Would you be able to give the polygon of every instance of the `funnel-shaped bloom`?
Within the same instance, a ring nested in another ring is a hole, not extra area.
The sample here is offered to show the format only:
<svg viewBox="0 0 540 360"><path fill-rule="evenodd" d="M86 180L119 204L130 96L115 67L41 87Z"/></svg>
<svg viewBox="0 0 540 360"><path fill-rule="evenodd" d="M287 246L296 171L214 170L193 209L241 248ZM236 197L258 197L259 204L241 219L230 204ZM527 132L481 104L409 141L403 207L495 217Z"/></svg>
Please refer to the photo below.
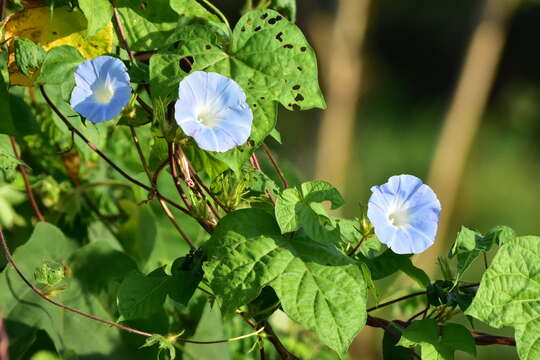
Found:
<svg viewBox="0 0 540 360"><path fill-rule="evenodd" d="M195 71L181 81L179 87L179 98L175 105L175 119L186 135L193 137L200 148L210 151L224 152L242 144L246 142L250 134L253 117L252 111L246 102L246 95L240 86L234 81L217 73L209 72Z"/></svg>
<svg viewBox="0 0 540 360"><path fill-rule="evenodd" d="M82 62L77 68L74 74L76 85L71 95L70 103L72 108L87 119L94 123L98 123L110 120L118 116L123 108L127 105L130 100L131 94L130 79L125 66L121 60L108 56L100 56L93 59Z"/></svg>
<svg viewBox="0 0 540 360"><path fill-rule="evenodd" d="M394 252L398 254L421 253L434 243L441 207L440 203L432 189L415 176L409 175L391 176L387 183L380 186L371 187L372 194L368 206L368 217L375 229L375 233L380 241L385 244Z"/></svg>

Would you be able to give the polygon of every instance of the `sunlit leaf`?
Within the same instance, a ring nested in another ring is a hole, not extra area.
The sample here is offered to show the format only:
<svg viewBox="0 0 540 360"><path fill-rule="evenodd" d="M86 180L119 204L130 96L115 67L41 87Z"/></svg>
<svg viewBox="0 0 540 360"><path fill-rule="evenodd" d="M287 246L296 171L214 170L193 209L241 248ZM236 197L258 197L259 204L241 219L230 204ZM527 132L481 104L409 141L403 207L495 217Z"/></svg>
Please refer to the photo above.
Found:
<svg viewBox="0 0 540 360"><path fill-rule="evenodd" d="M21 36L27 38L35 43L41 45L45 51L61 45L69 45L75 47L85 59L89 59L112 51L113 32L112 23L107 25L93 36L87 36L87 20L81 12L64 7L57 7L52 14L50 7L34 7L16 13L8 19L5 25L5 38L9 39L8 44L10 51L8 66L10 74L10 84L29 86L34 82L38 75L38 71L30 72L31 76L27 77L19 71L15 59L13 40Z"/></svg>

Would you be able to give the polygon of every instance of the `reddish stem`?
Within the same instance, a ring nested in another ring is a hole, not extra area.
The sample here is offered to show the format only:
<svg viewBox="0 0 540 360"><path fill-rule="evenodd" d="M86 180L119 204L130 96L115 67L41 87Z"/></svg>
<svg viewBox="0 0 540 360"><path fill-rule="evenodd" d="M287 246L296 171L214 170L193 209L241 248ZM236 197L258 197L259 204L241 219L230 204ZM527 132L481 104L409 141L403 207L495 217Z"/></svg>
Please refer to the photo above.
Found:
<svg viewBox="0 0 540 360"><path fill-rule="evenodd" d="M26 168L23 164L19 164L18 167L23 179L27 195L31 203L31 205L37 217L40 222L44 222L46 221L42 213L36 200L30 184ZM9 137L13 150L14 154L17 159L21 161L21 155L18 150L15 138L12 136Z"/></svg>

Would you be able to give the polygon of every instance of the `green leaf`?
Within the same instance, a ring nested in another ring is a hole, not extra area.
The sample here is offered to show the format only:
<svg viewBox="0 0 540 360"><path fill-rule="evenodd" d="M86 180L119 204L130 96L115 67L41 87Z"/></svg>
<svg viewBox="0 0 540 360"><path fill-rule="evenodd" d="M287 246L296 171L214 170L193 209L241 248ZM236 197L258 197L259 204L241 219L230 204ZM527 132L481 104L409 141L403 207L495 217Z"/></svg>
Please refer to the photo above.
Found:
<svg viewBox="0 0 540 360"><path fill-rule="evenodd" d="M23 75L28 76L32 75L29 70L35 70L39 69L45 57L46 53L41 46L37 45L31 40L24 37L20 37L15 39L14 43L14 47L15 59L17 66Z"/></svg>
<svg viewBox="0 0 540 360"><path fill-rule="evenodd" d="M178 25L179 18L177 13L173 10L169 4L170 0L154 0L150 1L142 0L118 0L117 5L122 24L130 24L124 27L126 37L132 51L146 51L156 49L163 45L168 37Z"/></svg>
<svg viewBox="0 0 540 360"><path fill-rule="evenodd" d="M410 350L404 347L397 345L399 339L399 335L396 335L396 332L401 333L403 329L397 324L392 322L390 326L393 328L392 332L388 331L384 332L382 347L383 347L383 360L413 360L416 358L412 355ZM398 338L396 341L396 337Z"/></svg>
<svg viewBox="0 0 540 360"><path fill-rule="evenodd" d="M73 276L78 280L83 291L93 294L100 299L102 304L106 305L107 310L111 315L116 314L117 308L116 296L119 286L126 276L137 268L135 262L128 256L124 253L113 248L113 245L106 239L101 238L99 241L95 241L86 245L77 251L71 258Z"/></svg>
<svg viewBox="0 0 540 360"><path fill-rule="evenodd" d="M505 226L497 226L484 235L485 239L491 239L490 241L495 244L502 245L515 239L517 235L514 230L509 227Z"/></svg>
<svg viewBox="0 0 540 360"><path fill-rule="evenodd" d="M194 17L198 17L206 19L212 21L218 22L219 20L215 15L209 12L201 5L195 0L170 0L170 5L173 10L177 13L182 16Z"/></svg>
<svg viewBox="0 0 540 360"><path fill-rule="evenodd" d="M344 354L355 336L364 325L366 320L366 302L367 294L366 283L360 270L348 257L340 253L333 247L299 237L288 241L281 236L279 228L272 217L262 210L246 209L231 213L222 219L212 237L204 246L210 260L204 265L205 273L215 294L222 300L222 311L227 314L255 299L266 285L272 287L280 299L283 310L293 319L317 334L325 344L340 354Z"/></svg>
<svg viewBox="0 0 540 360"><path fill-rule="evenodd" d="M113 8L108 0L79 0L78 3L80 8L84 14L88 22L87 36L92 36L107 25L108 25L112 17L113 13Z"/></svg>
<svg viewBox="0 0 540 360"><path fill-rule="evenodd" d="M289 110L298 109L322 108L326 107L318 82L318 74L315 53L298 27L273 10L260 10L247 13L239 21L233 30L232 43L227 47L212 42L208 39L196 39L183 42L175 52L183 57L191 56L194 60L192 71L200 70L217 72L234 79L246 92L248 102L254 113L254 120L251 138L257 143L261 141L273 130L276 119L276 111L275 102L279 102Z"/></svg>
<svg viewBox="0 0 540 360"><path fill-rule="evenodd" d="M278 11L287 17L291 22L295 22L296 20L296 0L272 0L270 5L269 7Z"/></svg>
<svg viewBox="0 0 540 360"><path fill-rule="evenodd" d="M540 339L538 309L540 305L540 254L540 237L532 236L518 237L511 241L506 242L501 246L488 269L484 274L477 293L466 314L474 317L497 329L504 326L511 326L515 328L516 343L519 357L524 360L531 360L540 358L540 348L536 345Z"/></svg>
<svg viewBox="0 0 540 360"><path fill-rule="evenodd" d="M24 163L13 155L13 150L8 136L6 135L0 134L0 174L3 174L5 179L11 179L15 176L15 172L18 165ZM0 176L0 183L2 183L2 179ZM2 111L0 107L0 114ZM0 98L0 104L2 101Z"/></svg>
<svg viewBox="0 0 540 360"><path fill-rule="evenodd" d="M284 190L277 200L275 210L276 218L282 233L286 233L295 231L302 227L308 236L314 240L322 242L334 242L339 240L339 229L328 230L321 221L321 217L325 218L325 216L321 215L312 208L312 203L320 203L326 201L331 201L332 209L336 209L344 204L344 200L336 189L328 183L323 181L304 182L299 189L293 188Z"/></svg>
<svg viewBox="0 0 540 360"><path fill-rule="evenodd" d="M30 110L28 105L19 97L12 94L8 93L7 86L4 81L2 76L0 76L0 118L2 119L0 122L0 134L5 134L15 136L21 136L38 133L40 127L38 126L34 116ZM0 157L4 157L4 161L10 160L5 158L6 153L12 154L11 150L10 152L3 151L0 147Z"/></svg>
<svg viewBox="0 0 540 360"><path fill-rule="evenodd" d="M157 233L156 220L155 216L149 204L139 205L128 200L120 200L119 205L130 216L129 220L120 227L118 235L120 241L124 247L127 253L134 257L141 265L145 264L150 256L155 245Z"/></svg>
<svg viewBox="0 0 540 360"><path fill-rule="evenodd" d="M438 326L436 321L432 319L415 321L403 331L402 336L397 346L412 347L419 345L421 349L421 356L423 360L453 360L455 351L459 350L467 353L474 357L476 354L476 350L474 340L469 331L463 326L459 324L448 323L444 325L444 328Z"/></svg>
<svg viewBox="0 0 540 360"><path fill-rule="evenodd" d="M396 254L389 249L388 249L381 255L374 258L368 258L360 254L356 257L363 263L367 264L371 272L373 280L379 280L391 275L398 271L401 271L417 282L421 287L426 287L430 284L430 280L427 274L422 270L414 266L410 259L411 255L402 255Z"/></svg>
<svg viewBox="0 0 540 360"><path fill-rule="evenodd" d="M120 340L120 335L117 329L105 327L100 323L80 316L53 305L38 297L17 275L11 267L7 267L2 273L0 280L0 300L5 318L34 327L45 330L59 353L64 353L72 349L76 349L77 355L81 357L91 356L97 353L102 354L107 357L117 346ZM53 225L41 222L37 224L31 238L22 246L15 250L14 258L20 269L27 277L45 260L52 261L63 264L69 269L75 269L70 254L76 255L78 251L74 242L67 239L61 231ZM84 312L109 320L113 320L111 315L107 312L96 297L82 288L80 282L75 278L66 277L63 281L64 287L57 289L49 294L55 300ZM108 336L103 336L105 330Z"/></svg>
<svg viewBox="0 0 540 360"><path fill-rule="evenodd" d="M73 74L76 68L81 62L85 60L76 48L68 45L64 45L53 48L49 51L48 51L42 66L40 74L36 80L38 83L49 84L62 84L66 82L73 82Z"/></svg>
<svg viewBox="0 0 540 360"><path fill-rule="evenodd" d="M186 306L194 293L203 277L204 273L202 269L202 263L204 259L203 253L199 251L189 254L185 257L182 257L175 260L171 267L172 278L169 292L168 293L172 299Z"/></svg>
<svg viewBox="0 0 540 360"><path fill-rule="evenodd" d="M126 320L145 319L163 310L163 304L169 290L169 277L164 273L162 269L158 269L159 271L155 271L146 276L138 272L133 272L126 277L118 289L118 309L122 317Z"/></svg>
<svg viewBox="0 0 540 360"><path fill-rule="evenodd" d="M183 78L185 74L180 67L180 62L181 56L176 54L155 54L150 59L149 72L150 80L150 84L152 92L152 96L169 100L176 99L178 96L178 87L179 79Z"/></svg>
<svg viewBox="0 0 540 360"><path fill-rule="evenodd" d="M494 236L483 236L479 233L463 226L458 234L456 241L450 253L449 257L457 256L457 274L455 282L457 284L465 272L479 255L483 252L489 251L493 244Z"/></svg>

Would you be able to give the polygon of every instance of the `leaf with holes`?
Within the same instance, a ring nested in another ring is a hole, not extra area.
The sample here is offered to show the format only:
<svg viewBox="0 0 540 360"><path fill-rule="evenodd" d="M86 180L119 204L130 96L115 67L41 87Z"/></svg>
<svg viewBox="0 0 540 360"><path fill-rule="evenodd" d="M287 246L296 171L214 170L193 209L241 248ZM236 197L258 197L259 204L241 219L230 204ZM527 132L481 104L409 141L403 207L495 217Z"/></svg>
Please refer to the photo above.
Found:
<svg viewBox="0 0 540 360"><path fill-rule="evenodd" d="M496 328L511 326L516 329L516 341L518 354L522 360L531 360L540 358L540 349L537 344L540 340L540 311L540 261L540 237L534 236L523 236L506 242L501 246L488 269L484 274L477 293L466 313Z"/></svg>
<svg viewBox="0 0 540 360"><path fill-rule="evenodd" d="M234 79L246 91L248 103L254 112L254 128L252 132L252 139L257 142L267 136L274 127L276 118L276 110L272 103L279 102L289 110L298 109L325 108L325 104L318 82L317 61L313 50L298 27L273 10L261 10L250 12L243 16L234 28L230 51L226 52L218 45L205 40L191 40L180 45L176 52L184 57L191 56L194 60L192 70L214 71Z"/></svg>
<svg viewBox="0 0 540 360"><path fill-rule="evenodd" d="M296 0L272 0L270 6L268 7L276 10L285 15L290 21L295 22L296 20Z"/></svg>
<svg viewBox="0 0 540 360"><path fill-rule="evenodd" d="M348 257L339 252L333 247L300 237L288 241L280 235L280 230L272 216L262 210L246 209L231 213L222 219L211 238L205 245L205 250L209 257L204 266L205 273L215 294L222 300L222 310L226 315L255 299L266 285L275 290L284 311L293 319L317 334L324 343L341 355L345 353L353 339L366 322L366 302L367 294L366 283L361 271Z"/></svg>

